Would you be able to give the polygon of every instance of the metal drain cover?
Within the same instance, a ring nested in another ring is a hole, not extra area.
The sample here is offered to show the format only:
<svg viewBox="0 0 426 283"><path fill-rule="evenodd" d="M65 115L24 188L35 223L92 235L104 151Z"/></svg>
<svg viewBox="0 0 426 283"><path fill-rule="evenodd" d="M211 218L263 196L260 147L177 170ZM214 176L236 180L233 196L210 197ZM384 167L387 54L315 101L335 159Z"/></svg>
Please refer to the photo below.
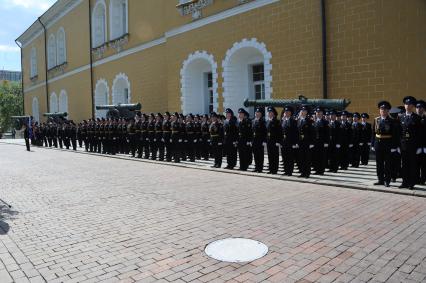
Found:
<svg viewBox="0 0 426 283"><path fill-rule="evenodd" d="M264 244L258 241L242 238L228 238L226 239L218 240L211 243L207 245L205 249L205 253L210 257L217 260L227 262L232 262L236 263L247 262L253 261L260 258L264 256L268 253L268 247Z"/></svg>

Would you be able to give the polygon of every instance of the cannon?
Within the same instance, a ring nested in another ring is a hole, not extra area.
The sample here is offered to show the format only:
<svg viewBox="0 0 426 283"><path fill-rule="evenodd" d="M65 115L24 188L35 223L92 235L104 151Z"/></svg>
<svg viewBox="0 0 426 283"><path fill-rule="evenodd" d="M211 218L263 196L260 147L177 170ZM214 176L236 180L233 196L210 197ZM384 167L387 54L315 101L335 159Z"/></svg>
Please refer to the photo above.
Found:
<svg viewBox="0 0 426 283"><path fill-rule="evenodd" d="M322 107L326 109L333 109L339 111L346 109L350 105L351 101L347 99L309 99L301 95L296 99L273 99L255 100L251 100L247 99L243 102L245 107L255 107L259 106L266 107L270 106L282 108L286 106L292 106L297 110L303 105L307 105L313 107Z"/></svg>
<svg viewBox="0 0 426 283"><path fill-rule="evenodd" d="M115 119L119 118L130 119L134 118L136 114L135 111L140 111L142 107L140 103L136 103L138 104L129 104L107 105L98 105L96 106L96 110L107 110L106 117L108 118Z"/></svg>
<svg viewBox="0 0 426 283"><path fill-rule="evenodd" d="M43 115L45 118L46 116L48 121L52 121L56 123L62 123L67 121L68 112L58 112L56 113L44 113Z"/></svg>

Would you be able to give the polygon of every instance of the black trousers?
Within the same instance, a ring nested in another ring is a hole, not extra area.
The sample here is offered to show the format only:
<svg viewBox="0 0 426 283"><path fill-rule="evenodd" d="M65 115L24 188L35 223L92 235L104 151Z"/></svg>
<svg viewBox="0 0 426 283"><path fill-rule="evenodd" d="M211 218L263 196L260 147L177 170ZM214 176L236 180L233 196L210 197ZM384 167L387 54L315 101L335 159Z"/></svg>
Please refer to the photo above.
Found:
<svg viewBox="0 0 426 283"><path fill-rule="evenodd" d="M214 160L214 164L216 167L220 167L222 166L223 150L223 145L222 145L217 142L212 141L211 145L211 149Z"/></svg>
<svg viewBox="0 0 426 283"><path fill-rule="evenodd" d="M240 170L244 170L243 171L247 170L252 161L251 154L251 146L249 145L247 145L247 141L243 141L238 144L238 151L240 166Z"/></svg>
<svg viewBox="0 0 426 283"><path fill-rule="evenodd" d="M71 139L71 142L73 150L76 151L77 149L77 143L76 139Z"/></svg>
<svg viewBox="0 0 426 283"><path fill-rule="evenodd" d="M370 150L370 145L368 143L364 143L360 148L361 162L362 165L368 165Z"/></svg>
<svg viewBox="0 0 426 283"><path fill-rule="evenodd" d="M231 142L224 144L224 148L226 156L227 162L227 167L232 168L233 168L236 166L237 162L237 153L238 151L236 146Z"/></svg>
<svg viewBox="0 0 426 283"><path fill-rule="evenodd" d="M30 151L30 142L28 138L25 138L26 150L29 151Z"/></svg>
<svg viewBox="0 0 426 283"><path fill-rule="evenodd" d="M348 144L341 144L340 153L340 166L342 170L347 170L350 162L350 149Z"/></svg>
<svg viewBox="0 0 426 283"><path fill-rule="evenodd" d="M175 163L179 163L181 160L181 142L179 142L179 138L177 137L173 137L171 146L172 144L173 159Z"/></svg>
<svg viewBox="0 0 426 283"><path fill-rule="evenodd" d="M284 172L285 174L290 176L292 175L294 170L295 156L296 151L292 147L291 145L283 145L282 150L282 157L284 168Z"/></svg>
<svg viewBox="0 0 426 283"><path fill-rule="evenodd" d="M413 147L414 148L408 148L404 150L401 150L401 158L402 164L401 171L402 183L407 185L410 186L414 186L418 181L417 157L416 152L417 148Z"/></svg>
<svg viewBox="0 0 426 283"><path fill-rule="evenodd" d="M391 180L391 165L392 159L391 150L391 146L389 142L385 140L383 141L378 140L375 145L376 160L376 164L377 168L376 168L378 180L380 182L385 182L389 183Z"/></svg>
<svg viewBox="0 0 426 283"><path fill-rule="evenodd" d="M425 184L426 180L426 153L424 152L418 155L417 154L418 172L419 170L418 176L419 174L419 184Z"/></svg>
<svg viewBox="0 0 426 283"><path fill-rule="evenodd" d="M297 162L299 170L302 176L307 177L309 177L311 173L311 150L308 145L299 145L300 147L297 154L298 158L298 162Z"/></svg>
<svg viewBox="0 0 426 283"><path fill-rule="evenodd" d="M198 143L194 142L195 138L189 137L188 136L188 141L186 143L186 155L191 162L194 162L195 160L196 153L195 151L195 147L198 145L196 144Z"/></svg>
<svg viewBox="0 0 426 283"><path fill-rule="evenodd" d="M358 168L360 163L361 151L359 143L355 144L353 144L352 151L352 152L351 159L352 157L351 163L352 167Z"/></svg>
<svg viewBox="0 0 426 283"><path fill-rule="evenodd" d="M269 167L269 172L273 174L275 174L278 172L279 164L279 148L275 142L267 142L267 148Z"/></svg>
<svg viewBox="0 0 426 283"><path fill-rule="evenodd" d="M314 169L317 174L322 174L325 172L326 162L326 149L323 142L318 142L314 144L314 145L312 157L312 161Z"/></svg>
<svg viewBox="0 0 426 283"><path fill-rule="evenodd" d="M331 172L337 172L339 167L339 163L340 149L338 148L336 148L336 144L329 144L328 155L328 160L329 168Z"/></svg>
<svg viewBox="0 0 426 283"><path fill-rule="evenodd" d="M165 155L166 161L171 162L172 160L173 153L172 152L172 147L171 138L167 136L166 136L164 140L165 152L166 152Z"/></svg>
<svg viewBox="0 0 426 283"><path fill-rule="evenodd" d="M394 153L390 153L391 157L390 159L391 167L391 179L397 179L401 177L401 157L400 153L396 152L392 152Z"/></svg>
<svg viewBox="0 0 426 283"><path fill-rule="evenodd" d="M261 172L263 171L264 163L264 146L262 142L258 143L254 142L256 143L253 143L253 148L252 148L255 164L255 170L259 172Z"/></svg>
<svg viewBox="0 0 426 283"><path fill-rule="evenodd" d="M204 160L208 160L209 158L210 152L209 154L210 148L209 138L204 136L201 140L200 144L201 150L201 155Z"/></svg>

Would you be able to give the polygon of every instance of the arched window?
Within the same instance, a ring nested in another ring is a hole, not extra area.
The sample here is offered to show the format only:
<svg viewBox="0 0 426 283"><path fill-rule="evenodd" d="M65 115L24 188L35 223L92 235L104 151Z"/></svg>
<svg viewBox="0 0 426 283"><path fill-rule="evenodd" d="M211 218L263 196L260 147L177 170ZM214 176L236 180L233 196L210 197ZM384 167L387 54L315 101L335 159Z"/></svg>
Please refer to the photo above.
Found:
<svg viewBox="0 0 426 283"><path fill-rule="evenodd" d="M34 97L32 103L32 114L34 121L39 121L39 102L37 97Z"/></svg>
<svg viewBox="0 0 426 283"><path fill-rule="evenodd" d="M38 72L37 67L37 54L35 46L34 48L33 46L31 50L30 63L30 77L32 78L36 76L37 76Z"/></svg>
<svg viewBox="0 0 426 283"><path fill-rule="evenodd" d="M66 38L64 28L60 27L57 33L57 64L60 65L66 62Z"/></svg>
<svg viewBox="0 0 426 283"><path fill-rule="evenodd" d="M49 109L51 113L57 113L58 111L58 100L57 96L55 92L53 92L50 96L50 101L49 106L50 106L49 108L51 109Z"/></svg>
<svg viewBox="0 0 426 283"><path fill-rule="evenodd" d="M121 73L115 77L115 78L113 82L112 91L112 100L113 104L125 104L130 103L131 99L131 94L130 83L128 78L125 74Z"/></svg>
<svg viewBox="0 0 426 283"><path fill-rule="evenodd" d="M106 5L104 0L98 0L93 10L92 17L92 43L93 47L98 47L102 45L106 42Z"/></svg>
<svg viewBox="0 0 426 283"><path fill-rule="evenodd" d="M116 39L122 36L128 32L128 5L127 0L110 0L110 40Z"/></svg>
<svg viewBox="0 0 426 283"><path fill-rule="evenodd" d="M67 94L65 90L63 90L60 92L59 99L59 107L58 112L68 112L68 98Z"/></svg>
<svg viewBox="0 0 426 283"><path fill-rule="evenodd" d="M50 69L56 66L57 65L56 56L56 43L55 36L56 35L52 34L49 36L48 43L48 69Z"/></svg>

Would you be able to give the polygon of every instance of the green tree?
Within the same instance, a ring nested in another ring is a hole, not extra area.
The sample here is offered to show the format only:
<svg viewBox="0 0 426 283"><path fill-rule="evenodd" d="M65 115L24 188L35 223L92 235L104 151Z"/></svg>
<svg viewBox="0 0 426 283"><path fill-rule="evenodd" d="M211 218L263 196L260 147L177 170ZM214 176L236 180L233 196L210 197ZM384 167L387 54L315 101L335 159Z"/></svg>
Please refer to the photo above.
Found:
<svg viewBox="0 0 426 283"><path fill-rule="evenodd" d="M11 116L19 115L23 115L23 97L20 83L14 82L10 82L4 81L0 86L0 133L8 130L12 128L13 122Z"/></svg>

